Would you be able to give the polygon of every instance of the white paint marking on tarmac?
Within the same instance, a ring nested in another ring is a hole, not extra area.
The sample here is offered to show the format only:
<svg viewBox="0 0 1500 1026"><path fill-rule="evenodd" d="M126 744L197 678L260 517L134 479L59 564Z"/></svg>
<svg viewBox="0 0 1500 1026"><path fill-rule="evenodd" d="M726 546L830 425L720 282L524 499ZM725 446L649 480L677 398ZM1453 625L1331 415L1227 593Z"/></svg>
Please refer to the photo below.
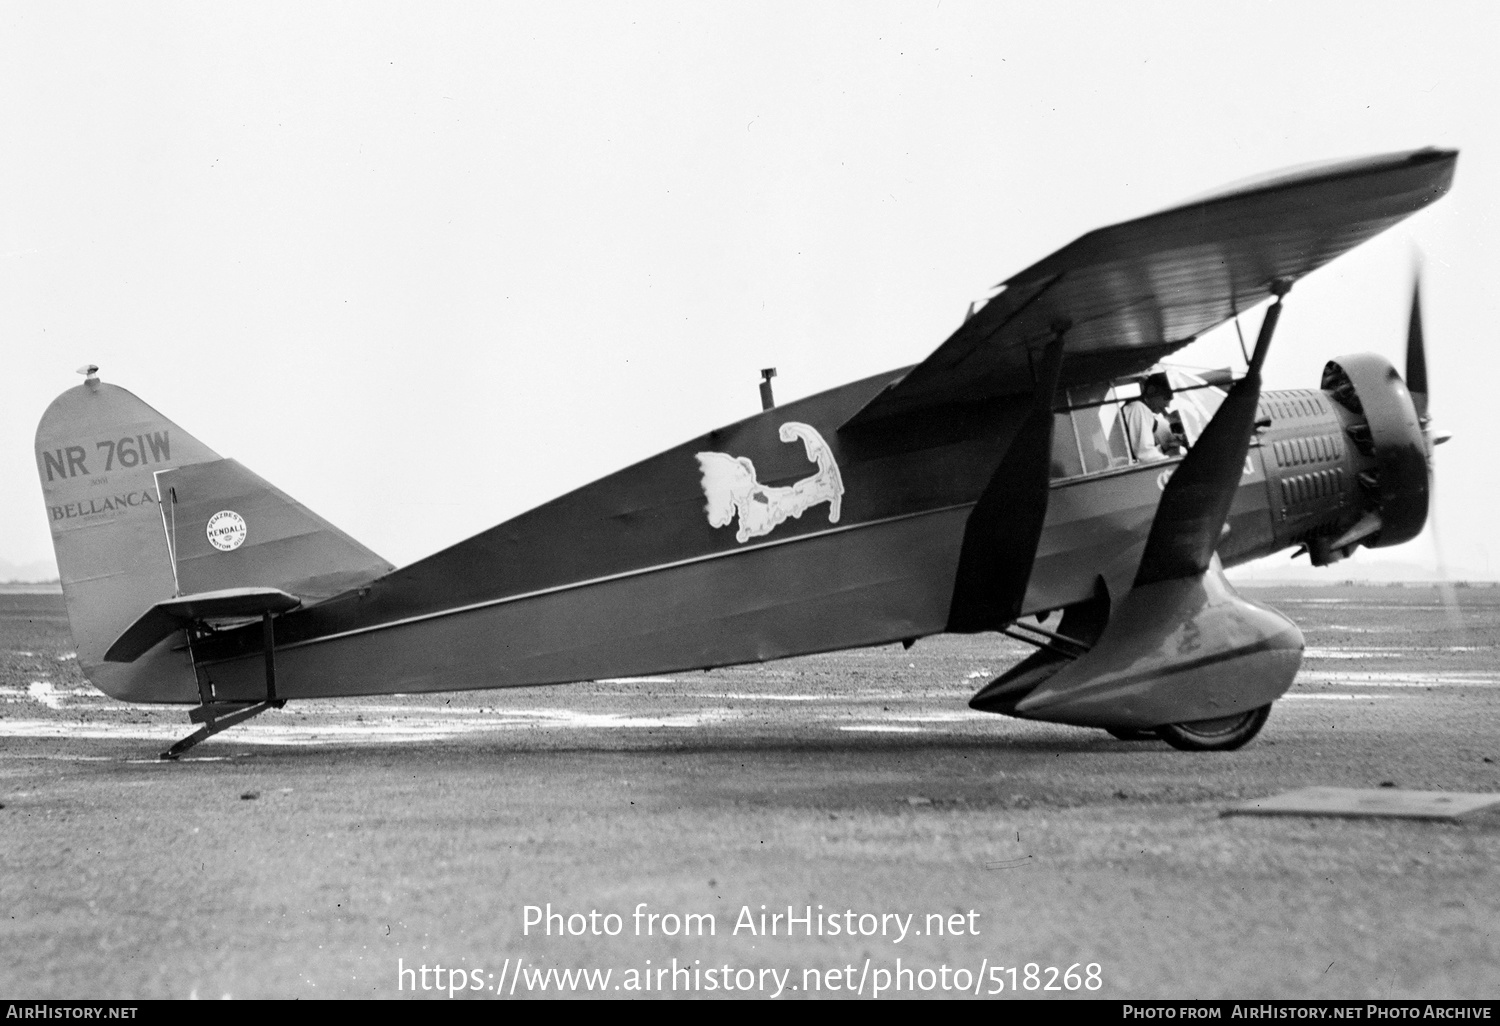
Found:
<svg viewBox="0 0 1500 1026"><path fill-rule="evenodd" d="M369 717L382 715L398 717L427 716L459 716L508 715L510 710L495 707L437 705L415 702L407 705L391 704L367 704L358 699L304 699L293 709L305 715L309 713L321 716L340 715ZM314 704L300 704L305 701Z"/></svg>
<svg viewBox="0 0 1500 1026"><path fill-rule="evenodd" d="M1282 700L1319 701L1343 701L1360 699L1374 701L1393 697L1386 695L1327 694L1287 694L1282 696Z"/></svg>
<svg viewBox="0 0 1500 1026"><path fill-rule="evenodd" d="M1345 599L1319 598L1286 598L1278 601L1279 605L1289 606L1302 605L1339 605L1346 606L1353 610L1443 610L1448 608L1441 604L1376 603Z"/></svg>
<svg viewBox="0 0 1500 1026"><path fill-rule="evenodd" d="M71 688L59 687L48 681L33 681L24 689L17 687L0 687L0 695L9 698L27 698L45 705L52 701L59 701L63 699L80 700L113 707L121 705L90 686ZM48 705L52 708L61 707Z"/></svg>
<svg viewBox="0 0 1500 1026"><path fill-rule="evenodd" d="M694 698L745 701L832 702L850 703L881 700L906 702L927 698L946 700L957 698L966 702L973 690L945 688L938 691L928 687L915 687L908 691L876 690L832 691L818 694L768 693L672 692L671 698Z"/></svg>
<svg viewBox="0 0 1500 1026"><path fill-rule="evenodd" d="M431 705L418 700L408 704L373 704L361 699L316 699L316 705L297 706L298 711L305 709L320 714L409 716L416 715L471 716L533 715L532 711L511 709L501 706L477 706ZM835 694L813 695L698 692L673 692L669 697L676 699L707 699L745 701L783 701L787 702L846 701L850 696Z"/></svg>
<svg viewBox="0 0 1500 1026"><path fill-rule="evenodd" d="M31 720L0 720L0 737L54 738L71 739L174 739L183 734L185 725L154 725L131 723L110 724Z"/></svg>
<svg viewBox="0 0 1500 1026"><path fill-rule="evenodd" d="M306 745L330 743L399 743L422 742L509 728L655 729L666 728L695 728L736 718L733 711L706 710L693 713L653 716L578 712L563 709L517 710L501 716L465 721L438 721L418 716L387 723L301 723L294 725L260 722L238 726L230 737L237 743L267 745ZM72 723L42 720L0 720L0 737L173 740L182 735L187 725L171 723Z"/></svg>
<svg viewBox="0 0 1500 1026"><path fill-rule="evenodd" d="M27 760L42 760L72 762L115 761L109 756L73 755L46 753L25 754L21 753L0 753L0 759Z"/></svg>
<svg viewBox="0 0 1500 1026"><path fill-rule="evenodd" d="M1308 658L1339 659L1398 658L1413 652L1464 652L1487 651L1492 646L1412 646L1390 647L1340 648L1309 646L1304 649L1304 656Z"/></svg>
<svg viewBox="0 0 1500 1026"><path fill-rule="evenodd" d="M646 683L663 683L670 684L680 682L676 679L661 677L622 677L618 678L601 678L596 683L623 684Z"/></svg>
<svg viewBox="0 0 1500 1026"><path fill-rule="evenodd" d="M139 765L167 766L180 762L207 762L230 761L241 756L200 756L181 756L174 760L166 760L159 758L135 758L123 760L126 764Z"/></svg>
<svg viewBox="0 0 1500 1026"><path fill-rule="evenodd" d="M701 710L697 712L660 716L636 716L612 713L588 713L565 709L543 709L539 710L510 710L506 713L511 716L529 717L549 721L548 725L573 727L617 729L621 728L696 727L724 721L736 717L735 712L724 710Z"/></svg>
<svg viewBox="0 0 1500 1026"><path fill-rule="evenodd" d="M1391 672L1373 672L1357 673L1326 671L1300 671L1297 678L1299 683L1333 683L1345 686L1376 687L1409 687L1416 688L1439 687L1486 687L1500 685L1500 675L1489 673L1466 673L1462 672L1420 675Z"/></svg>
<svg viewBox="0 0 1500 1026"><path fill-rule="evenodd" d="M62 709L62 692L58 691L50 682L40 681L35 681L28 684L27 692L30 697L50 709L58 710Z"/></svg>
<svg viewBox="0 0 1500 1026"><path fill-rule="evenodd" d="M831 694L823 695L775 694L727 693L715 693L693 692L673 696L687 698L704 698L743 701L773 701L796 702L834 701L844 700L844 696Z"/></svg>

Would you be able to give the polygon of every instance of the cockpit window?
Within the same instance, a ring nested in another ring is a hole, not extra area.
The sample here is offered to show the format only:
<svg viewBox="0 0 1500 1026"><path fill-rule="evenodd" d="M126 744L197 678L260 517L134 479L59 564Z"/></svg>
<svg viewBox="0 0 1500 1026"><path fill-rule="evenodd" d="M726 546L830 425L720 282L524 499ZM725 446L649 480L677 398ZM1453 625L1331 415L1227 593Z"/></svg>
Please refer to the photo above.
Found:
<svg viewBox="0 0 1500 1026"><path fill-rule="evenodd" d="M1079 448L1071 414L1066 412L1054 413L1054 418L1051 463L1051 478L1058 479L1080 476L1084 473L1081 452Z"/></svg>
<svg viewBox="0 0 1500 1026"><path fill-rule="evenodd" d="M1052 477L1057 478L1077 476L1127 465L1130 460L1119 415L1118 403L1110 400L1108 384L1067 390L1069 412L1055 414L1052 456Z"/></svg>
<svg viewBox="0 0 1500 1026"><path fill-rule="evenodd" d="M1224 400L1226 393L1218 387L1207 385L1203 378L1179 368L1168 367L1165 371L1174 390L1174 400L1169 409L1169 415L1174 420L1180 420L1189 448L1195 443Z"/></svg>
<svg viewBox="0 0 1500 1026"><path fill-rule="evenodd" d="M1132 461L1120 415L1120 404L1112 388L1100 385L1087 388L1070 390L1071 405L1075 406L1073 416L1082 445L1086 474L1127 465Z"/></svg>
<svg viewBox="0 0 1500 1026"><path fill-rule="evenodd" d="M1067 390L1067 412L1055 412L1050 475L1055 479L1074 477L1130 465L1139 461L1130 448L1121 409L1123 405L1137 399L1141 393L1137 378L1126 382L1098 384ZM1224 392L1193 373L1174 367L1163 368L1173 389L1173 399L1164 416L1186 439L1188 446L1194 444L1224 399Z"/></svg>

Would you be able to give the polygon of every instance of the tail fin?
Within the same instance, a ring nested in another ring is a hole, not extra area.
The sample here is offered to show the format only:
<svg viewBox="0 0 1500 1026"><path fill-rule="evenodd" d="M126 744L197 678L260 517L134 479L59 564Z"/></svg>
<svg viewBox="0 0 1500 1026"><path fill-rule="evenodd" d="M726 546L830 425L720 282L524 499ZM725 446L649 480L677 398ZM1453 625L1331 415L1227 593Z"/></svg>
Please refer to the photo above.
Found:
<svg viewBox="0 0 1500 1026"><path fill-rule="evenodd" d="M178 594L241 586L273 586L307 599L318 599L359 585L392 569L387 562L234 461L226 460L128 391L92 378L58 396L43 415L36 434L36 457L73 636L81 668L94 684L114 697L136 701L192 701L198 695L190 658L169 640L131 665L103 662L112 643L151 606Z"/></svg>

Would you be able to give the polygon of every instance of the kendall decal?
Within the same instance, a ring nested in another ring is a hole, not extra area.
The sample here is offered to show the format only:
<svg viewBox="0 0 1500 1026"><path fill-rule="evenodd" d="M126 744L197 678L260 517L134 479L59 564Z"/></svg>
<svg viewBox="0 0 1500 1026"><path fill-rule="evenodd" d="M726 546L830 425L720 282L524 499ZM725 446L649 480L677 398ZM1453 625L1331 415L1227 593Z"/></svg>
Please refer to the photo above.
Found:
<svg viewBox="0 0 1500 1026"><path fill-rule="evenodd" d="M238 513L231 511L220 511L210 518L207 525L207 539L214 547L222 551L230 551L236 549L245 541L247 534L247 526L245 521Z"/></svg>
<svg viewBox="0 0 1500 1026"><path fill-rule="evenodd" d="M710 525L715 528L725 527L738 515L737 541L743 543L754 537L765 535L789 518L798 518L810 507L826 502L830 507L828 517L831 524L839 521L844 490L840 472L828 446L817 430L806 424L788 421L780 426L779 437L784 442L802 440L808 460L817 464L818 472L787 487L766 487L758 482L754 465L750 459L719 452L700 452L696 454L702 475L702 487L707 500L705 508Z"/></svg>

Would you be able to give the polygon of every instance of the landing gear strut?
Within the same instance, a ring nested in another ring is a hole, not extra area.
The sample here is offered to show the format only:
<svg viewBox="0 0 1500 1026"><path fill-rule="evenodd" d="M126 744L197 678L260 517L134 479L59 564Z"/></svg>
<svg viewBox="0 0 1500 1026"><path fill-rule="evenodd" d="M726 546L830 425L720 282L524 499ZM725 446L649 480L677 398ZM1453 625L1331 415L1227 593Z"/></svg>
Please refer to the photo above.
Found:
<svg viewBox="0 0 1500 1026"><path fill-rule="evenodd" d="M1141 741L1158 740L1158 735L1156 729L1120 728L1106 728L1107 733L1119 740L1126 741Z"/></svg>

